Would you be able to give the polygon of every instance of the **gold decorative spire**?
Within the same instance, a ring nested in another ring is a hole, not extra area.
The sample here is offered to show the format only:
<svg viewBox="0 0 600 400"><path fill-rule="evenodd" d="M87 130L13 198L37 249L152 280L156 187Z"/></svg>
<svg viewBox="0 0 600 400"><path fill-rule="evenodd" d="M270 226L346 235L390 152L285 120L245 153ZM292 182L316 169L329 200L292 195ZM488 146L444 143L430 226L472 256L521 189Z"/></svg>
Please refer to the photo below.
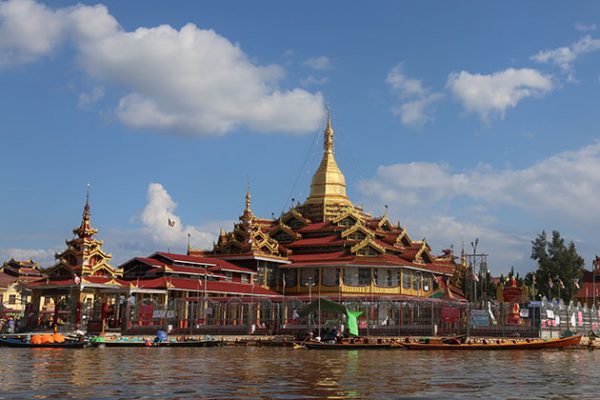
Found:
<svg viewBox="0 0 600 400"><path fill-rule="evenodd" d="M332 127L330 113L328 112L327 126L324 131L323 157L319 166L312 179L310 194L306 203L334 203L351 204L346 193L346 187L345 178L338 166L334 157L334 131Z"/></svg>
<svg viewBox="0 0 600 400"><path fill-rule="evenodd" d="M324 132L324 142L323 146L324 148L324 152L333 153L334 141L334 131L331 125L331 117L330 112L328 109L327 126Z"/></svg>
<svg viewBox="0 0 600 400"><path fill-rule="evenodd" d="M250 209L251 201L251 197L249 189L248 189L246 193L245 202L245 212L251 212L251 207Z"/></svg>
<svg viewBox="0 0 600 400"><path fill-rule="evenodd" d="M97 230L92 227L90 222L91 218L90 205L90 185L88 182L87 186L86 197L86 202L84 208L82 217L82 221L79 227L74 229L72 232L80 238L86 237L90 238L97 233Z"/></svg>

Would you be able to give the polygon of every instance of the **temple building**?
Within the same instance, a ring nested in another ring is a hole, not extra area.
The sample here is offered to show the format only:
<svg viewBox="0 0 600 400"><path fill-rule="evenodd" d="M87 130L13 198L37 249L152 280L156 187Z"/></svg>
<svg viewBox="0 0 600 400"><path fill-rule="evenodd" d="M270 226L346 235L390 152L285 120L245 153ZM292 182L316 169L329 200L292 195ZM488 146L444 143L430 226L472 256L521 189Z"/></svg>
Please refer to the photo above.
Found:
<svg viewBox="0 0 600 400"><path fill-rule="evenodd" d="M28 325L33 327L47 325L60 321L77 329L85 322L90 331L104 330L106 324L117 327L120 318L118 305L120 296L128 292L130 284L121 279L122 273L110 265L112 256L103 250L103 241L94 238L98 231L91 226L91 217L88 191L80 225L72 231L76 237L66 241L66 249L55 255L56 263L45 271L46 278L28 283L28 288L32 291L31 312L28 316ZM51 311L39 306L43 297L51 299Z"/></svg>
<svg viewBox="0 0 600 400"><path fill-rule="evenodd" d="M304 203L293 206L277 219L264 219L256 217L251 210L250 193L246 193L246 208L232 232L222 230L212 250L206 252L190 249L187 254L199 254L224 260L257 271L257 284L285 295L324 295L335 298L381 296L387 298L402 298L453 297L446 284L439 284L440 279L447 281L457 266L452 250L447 250L440 256L434 255L426 240L414 240L400 223L393 224L386 215L374 217L352 203L347 196L345 178L334 157L334 132L329 115L324 135L322 160L312 179L309 196Z"/></svg>
<svg viewBox="0 0 600 400"><path fill-rule="evenodd" d="M13 258L3 264L0 268L0 303L2 303L0 310L0 317L6 317L10 315L20 315L25 309L26 305L29 301L30 293L26 286L31 281L39 280L43 275L38 263L31 260L16 260Z"/></svg>

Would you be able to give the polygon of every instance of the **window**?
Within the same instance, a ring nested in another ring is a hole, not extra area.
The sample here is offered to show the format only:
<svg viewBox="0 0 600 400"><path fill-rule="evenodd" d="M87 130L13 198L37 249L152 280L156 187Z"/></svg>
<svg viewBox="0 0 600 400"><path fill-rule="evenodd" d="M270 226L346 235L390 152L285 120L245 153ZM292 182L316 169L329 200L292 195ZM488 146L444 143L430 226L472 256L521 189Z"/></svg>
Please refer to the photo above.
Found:
<svg viewBox="0 0 600 400"><path fill-rule="evenodd" d="M389 268L379 268L373 271L375 275L374 278L378 287L397 287L398 285L399 277L398 279L399 272L398 270Z"/></svg>
<svg viewBox="0 0 600 400"><path fill-rule="evenodd" d="M414 274L413 285L413 290L418 290L420 289L421 279L421 273L418 273L418 272Z"/></svg>
<svg viewBox="0 0 600 400"><path fill-rule="evenodd" d="M357 255L361 256L376 257L378 254L376 250L369 246L366 246L361 249L357 251Z"/></svg>
<svg viewBox="0 0 600 400"><path fill-rule="evenodd" d="M431 276L424 276L423 279L423 290L425 291L429 291L431 288Z"/></svg>
<svg viewBox="0 0 600 400"><path fill-rule="evenodd" d="M241 274L241 282L244 283L249 283L249 275L247 274Z"/></svg>
<svg viewBox="0 0 600 400"><path fill-rule="evenodd" d="M322 276L324 286L338 286L339 284L339 269L333 268L324 268L323 271L323 278Z"/></svg>
<svg viewBox="0 0 600 400"><path fill-rule="evenodd" d="M410 271L405 270L402 274L403 286L404 289L410 289L412 284L412 272Z"/></svg>
<svg viewBox="0 0 600 400"><path fill-rule="evenodd" d="M16 304L16 295L12 294L10 295L9 296L9 304L13 305Z"/></svg>
<svg viewBox="0 0 600 400"><path fill-rule="evenodd" d="M359 279L358 278L358 268L356 267L349 267L344 269L344 271L343 280L344 284L351 286L358 286Z"/></svg>
<svg viewBox="0 0 600 400"><path fill-rule="evenodd" d="M294 269L293 270L289 270L285 271L282 272L285 278L286 287L295 287L297 284L298 271Z"/></svg>
<svg viewBox="0 0 600 400"><path fill-rule="evenodd" d="M311 284L318 284L319 282L318 269L315 269L309 268L307 269L302 269L301 272L300 284L304 286L304 285Z"/></svg>
<svg viewBox="0 0 600 400"><path fill-rule="evenodd" d="M371 284L371 269L369 268L359 268L358 275L359 286L367 286Z"/></svg>
<svg viewBox="0 0 600 400"><path fill-rule="evenodd" d="M233 272L226 272L224 273L225 277L225 281L232 281L233 274L231 273Z"/></svg>

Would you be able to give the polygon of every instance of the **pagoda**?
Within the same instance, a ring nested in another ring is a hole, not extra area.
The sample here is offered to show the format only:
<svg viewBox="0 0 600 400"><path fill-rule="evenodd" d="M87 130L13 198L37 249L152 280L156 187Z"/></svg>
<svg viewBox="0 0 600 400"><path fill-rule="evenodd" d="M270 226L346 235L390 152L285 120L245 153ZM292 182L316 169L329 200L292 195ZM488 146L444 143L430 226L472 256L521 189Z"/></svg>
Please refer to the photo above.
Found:
<svg viewBox="0 0 600 400"><path fill-rule="evenodd" d="M92 276L96 276L116 278L121 276L121 273L113 268L110 264L112 255L106 252L102 249L103 241L94 238L98 231L91 226L90 215L89 190L88 192L80 226L72 230L75 236L73 239L66 241L67 248L63 252L55 254L56 264L48 269L46 272L50 279L59 279Z"/></svg>
<svg viewBox="0 0 600 400"><path fill-rule="evenodd" d="M334 132L329 113L324 134L322 159L312 178L309 195L303 204L294 205L278 218L262 219L255 216L250 209L250 194L246 193L246 208L231 232L221 231L218 240L206 255L223 259L257 270L257 283L283 294L304 295L320 294L342 297L380 296L389 297L453 297L448 285L444 284L452 275L457 265L452 250L446 250L441 256L435 256L425 239L415 241L400 223L393 224L388 218L387 211L381 217L374 217L351 202L347 195L345 178L334 157Z"/></svg>

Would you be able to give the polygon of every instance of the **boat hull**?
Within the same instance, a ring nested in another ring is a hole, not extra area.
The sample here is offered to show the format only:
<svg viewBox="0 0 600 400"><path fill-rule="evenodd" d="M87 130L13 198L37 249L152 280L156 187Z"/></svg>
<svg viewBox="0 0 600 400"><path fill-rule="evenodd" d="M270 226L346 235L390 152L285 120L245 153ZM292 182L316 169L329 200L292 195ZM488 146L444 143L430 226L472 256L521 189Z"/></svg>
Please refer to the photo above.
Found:
<svg viewBox="0 0 600 400"><path fill-rule="evenodd" d="M222 342L218 341L193 341L171 342L153 343L147 344L144 342L112 342L109 341L105 342L98 342L94 343L94 346L99 347L118 347L122 348L133 347L218 347L222 345Z"/></svg>
<svg viewBox="0 0 600 400"><path fill-rule="evenodd" d="M410 350L531 350L564 348L570 346L574 346L579 344L582 336L578 335L565 338L557 339L540 340L538 339L524 342L510 341L498 343L447 344L441 343L402 343L402 346Z"/></svg>
<svg viewBox="0 0 600 400"><path fill-rule="evenodd" d="M37 344L27 343L17 339L4 339L0 338L0 346L8 347L23 348L62 348L73 349L82 348L86 346L86 342L73 342L53 343L49 343Z"/></svg>
<svg viewBox="0 0 600 400"><path fill-rule="evenodd" d="M385 343L327 343L304 343L304 346L309 349L335 350L347 350L370 349L387 349L391 348L391 344Z"/></svg>

